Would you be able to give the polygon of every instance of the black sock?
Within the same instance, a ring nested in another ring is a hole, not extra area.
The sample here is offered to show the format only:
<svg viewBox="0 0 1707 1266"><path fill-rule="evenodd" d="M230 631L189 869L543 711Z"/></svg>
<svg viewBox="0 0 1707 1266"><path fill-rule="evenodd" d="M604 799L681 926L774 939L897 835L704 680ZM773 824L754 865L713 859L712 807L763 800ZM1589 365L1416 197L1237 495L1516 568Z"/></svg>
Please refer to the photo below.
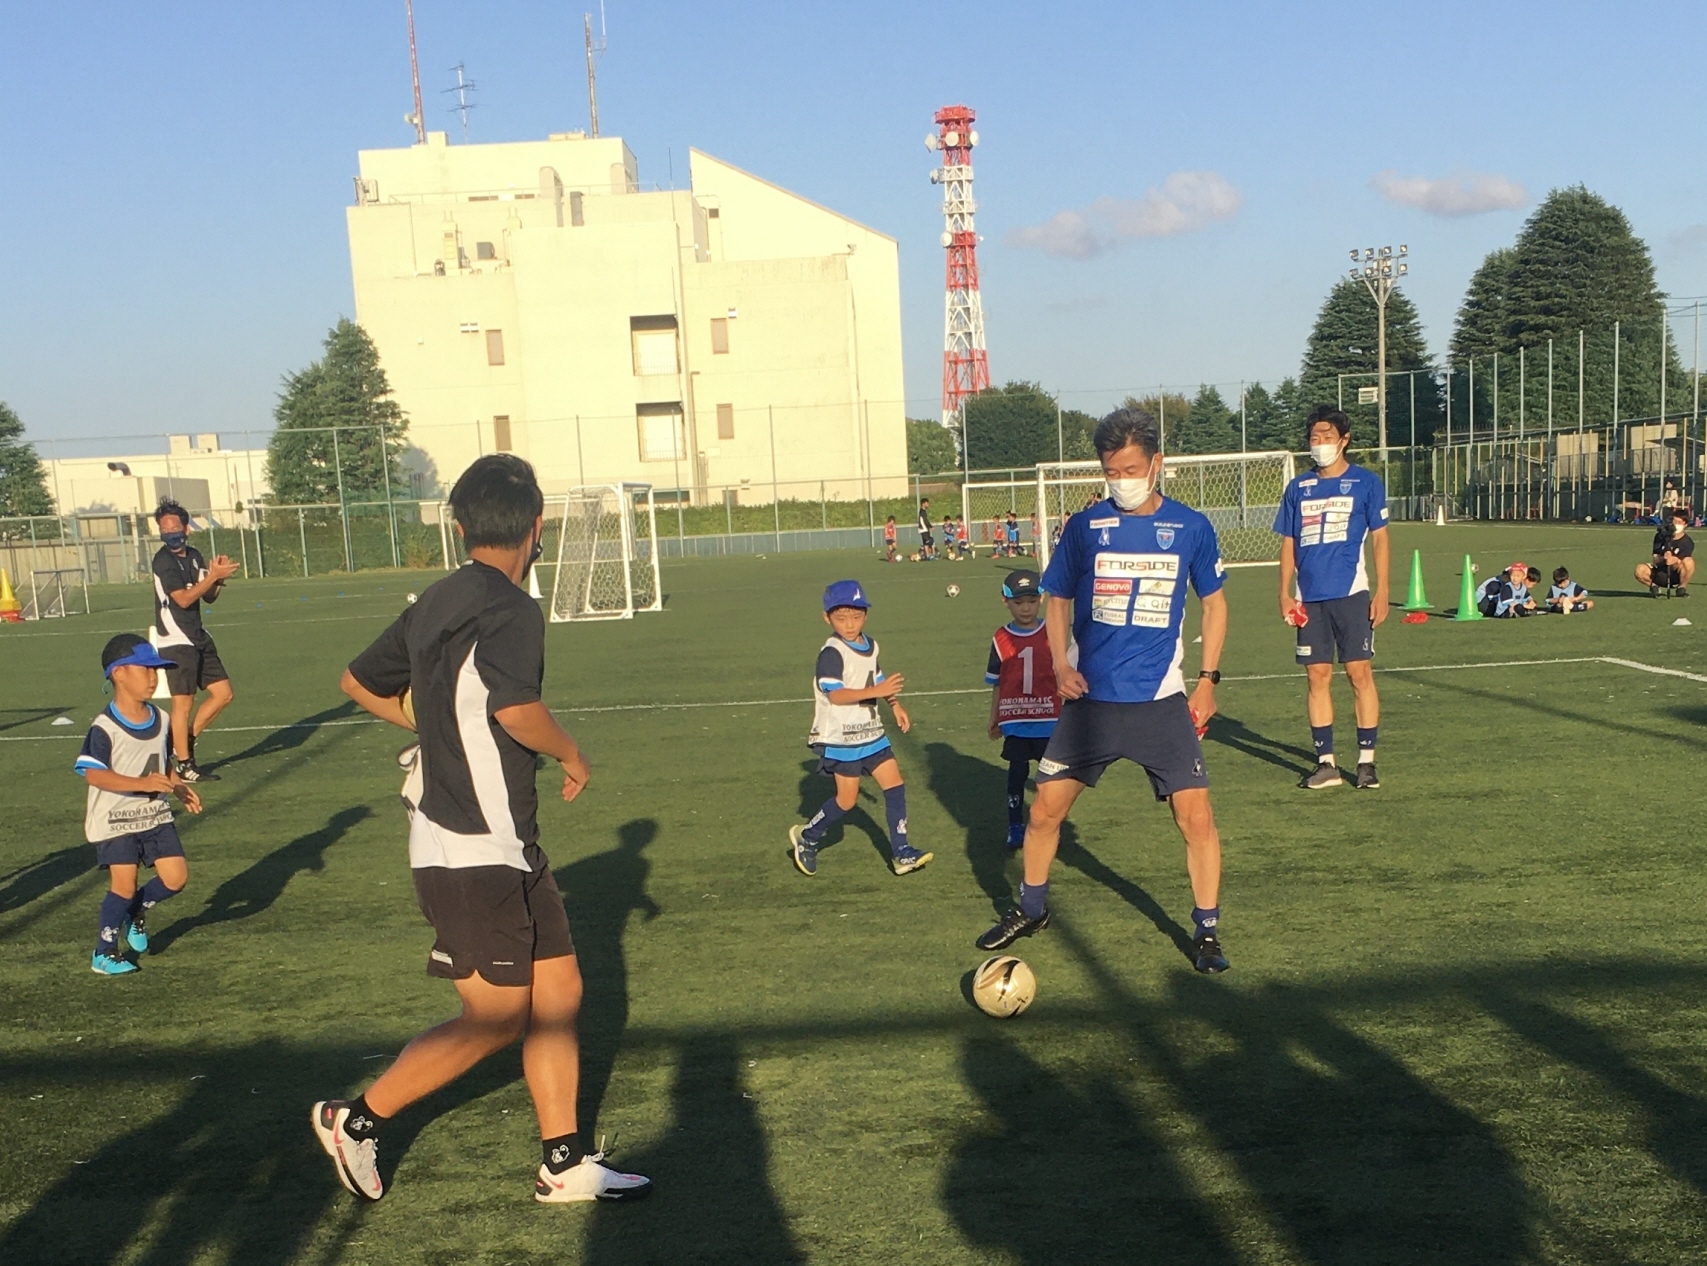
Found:
<svg viewBox="0 0 1707 1266"><path fill-rule="evenodd" d="M359 1140L375 1137L384 1119L378 1116L367 1104L364 1095L351 1102L349 1106L349 1115L343 1126L344 1133Z"/></svg>
<svg viewBox="0 0 1707 1266"><path fill-rule="evenodd" d="M585 1154L579 1140L578 1134L573 1133L542 1140L542 1151L543 1163L551 1174L560 1174L580 1163Z"/></svg>
<svg viewBox="0 0 1707 1266"><path fill-rule="evenodd" d="M1022 825L1025 821L1024 799L1025 787L1029 770L1029 760L1018 760L1009 762L1007 780L1007 797L1008 819L1010 826Z"/></svg>

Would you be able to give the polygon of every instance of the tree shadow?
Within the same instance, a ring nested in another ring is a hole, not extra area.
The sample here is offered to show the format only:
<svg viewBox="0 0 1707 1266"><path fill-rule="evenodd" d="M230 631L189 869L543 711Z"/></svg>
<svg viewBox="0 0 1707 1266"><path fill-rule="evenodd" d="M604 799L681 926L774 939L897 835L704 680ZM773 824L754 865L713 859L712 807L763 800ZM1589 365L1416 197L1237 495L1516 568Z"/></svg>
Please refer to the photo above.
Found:
<svg viewBox="0 0 1707 1266"><path fill-rule="evenodd" d="M1272 739L1248 727L1242 721L1218 711L1210 720L1206 741L1218 743L1242 754L1296 773L1306 772L1315 765L1314 753L1299 746Z"/></svg>
<svg viewBox="0 0 1707 1266"><path fill-rule="evenodd" d="M69 715L74 709L68 705L64 707L45 707L0 709L0 732L18 728L63 715Z"/></svg>
<svg viewBox="0 0 1707 1266"><path fill-rule="evenodd" d="M22 907L87 873L95 866L94 846L85 843L56 851L34 861L0 878L0 913L5 913Z"/></svg>
<svg viewBox="0 0 1707 1266"><path fill-rule="evenodd" d="M714 1032L690 1036L682 1045L673 1088L674 1128L664 1138L638 1155L616 1157L618 1164L653 1178L658 1194L641 1215L621 1206L595 1206L583 1261L588 1266L631 1266L632 1262L729 1263L744 1266L784 1266L806 1260L794 1241L769 1181L769 1144L752 1095L743 1088L739 1041L734 1033ZM707 1166L715 1166L715 1178L708 1181Z"/></svg>
<svg viewBox="0 0 1707 1266"><path fill-rule="evenodd" d="M263 737L249 747L209 765L209 770L216 770L248 760L289 751L301 746L323 725L331 721L350 718L359 714L360 710L353 701L347 700L340 704L279 727Z"/></svg>
<svg viewBox="0 0 1707 1266"><path fill-rule="evenodd" d="M1006 848L1006 767L962 753L948 743L936 742L925 744L928 790L965 832L964 849L976 879L998 915L1012 905L1015 894L1007 872L1010 859L1017 857L1017 851Z"/></svg>
<svg viewBox="0 0 1707 1266"><path fill-rule="evenodd" d="M648 923L663 912L645 891L651 867L642 852L657 836L658 824L652 819L635 819L618 827L619 846L569 865L555 872L567 910L584 988L578 1025L580 1044L579 1128L583 1141L596 1141L597 1117L611 1077L629 1017L629 995L623 937L630 915L639 910Z"/></svg>
<svg viewBox="0 0 1707 1266"><path fill-rule="evenodd" d="M818 845L820 852L843 840L848 827L856 827L866 835L887 867L891 858L886 819L881 822L864 806L864 802L876 802L862 778L859 799L860 803L826 833ZM802 776L799 785L799 814L802 821L810 820L826 800L835 794L834 778L818 773L819 763L815 758L801 762Z"/></svg>
<svg viewBox="0 0 1707 1266"><path fill-rule="evenodd" d="M297 874L324 869L324 851L340 840L352 827L374 815L369 806L359 805L340 810L319 830L303 835L265 855L244 870L221 883L201 911L192 917L180 919L151 934L151 953L162 952L192 930L251 917L270 908Z"/></svg>
<svg viewBox="0 0 1707 1266"><path fill-rule="evenodd" d="M1167 1140L1146 1128L1117 1085L1100 1075L1075 1088L1009 1042L990 1035L967 1039L962 1054L962 1075L994 1121L960 1142L947 1166L939 1199L971 1242L1031 1266L1128 1264L1134 1261L1221 1261L1239 1257L1181 1169Z"/></svg>

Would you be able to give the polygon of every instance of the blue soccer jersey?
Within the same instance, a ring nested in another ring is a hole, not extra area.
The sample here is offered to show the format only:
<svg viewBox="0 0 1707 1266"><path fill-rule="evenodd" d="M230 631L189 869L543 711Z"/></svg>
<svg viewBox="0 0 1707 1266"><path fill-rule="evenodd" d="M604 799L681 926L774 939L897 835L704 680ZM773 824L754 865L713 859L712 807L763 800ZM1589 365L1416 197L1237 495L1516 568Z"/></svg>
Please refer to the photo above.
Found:
<svg viewBox="0 0 1707 1266"><path fill-rule="evenodd" d="M1350 463L1338 477L1328 477L1315 470L1294 479L1285 490L1274 525L1275 533L1294 540L1300 600L1307 602L1329 601L1368 591L1369 583L1363 550L1368 533L1388 526L1388 512L1383 482L1374 472Z"/></svg>
<svg viewBox="0 0 1707 1266"><path fill-rule="evenodd" d="M1222 590L1224 573L1215 532L1204 514L1165 497L1153 515L1122 514L1110 499L1099 502L1069 518L1042 578L1041 589L1053 598L1073 600L1079 672L1087 679L1089 699L1112 702L1143 702L1184 693L1182 632L1188 580L1201 599Z"/></svg>

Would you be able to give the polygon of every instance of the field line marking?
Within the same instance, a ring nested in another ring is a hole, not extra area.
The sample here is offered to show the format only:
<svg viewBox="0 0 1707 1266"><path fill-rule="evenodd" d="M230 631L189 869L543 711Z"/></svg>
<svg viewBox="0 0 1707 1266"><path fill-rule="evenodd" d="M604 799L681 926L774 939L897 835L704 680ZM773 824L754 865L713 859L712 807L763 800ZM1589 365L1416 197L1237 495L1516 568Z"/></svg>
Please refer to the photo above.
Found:
<svg viewBox="0 0 1707 1266"><path fill-rule="evenodd" d="M1676 669L1672 669L1614 657L1598 657L1602 662L1653 674L1681 678L1697 682L1707 683L1707 675L1698 674Z"/></svg>

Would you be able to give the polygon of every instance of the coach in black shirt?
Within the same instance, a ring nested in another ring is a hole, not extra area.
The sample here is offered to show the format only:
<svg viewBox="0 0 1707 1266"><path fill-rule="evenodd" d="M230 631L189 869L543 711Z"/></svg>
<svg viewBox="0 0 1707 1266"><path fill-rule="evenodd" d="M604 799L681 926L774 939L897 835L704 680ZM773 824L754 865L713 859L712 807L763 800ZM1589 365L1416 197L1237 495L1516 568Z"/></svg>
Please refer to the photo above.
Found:
<svg viewBox="0 0 1707 1266"><path fill-rule="evenodd" d="M1635 575L1639 582L1648 585L1651 596L1658 596L1660 588L1675 588L1678 597L1687 597L1689 584L1695 569L1694 542L1687 532L1689 512L1686 507L1678 506L1667 510L1661 527L1654 539L1650 562L1637 565Z"/></svg>
<svg viewBox="0 0 1707 1266"><path fill-rule="evenodd" d="M172 701L171 733L177 774L185 782L217 780L218 776L201 770L194 757L195 739L233 699L233 689L214 642L202 625L201 604L216 602L226 581L240 569L238 564L225 555L217 555L210 563L187 541L191 515L176 502L162 500L154 516L163 542L152 563L155 598L155 644L175 666L165 670ZM191 712L198 691L205 689L208 695L192 719Z"/></svg>

